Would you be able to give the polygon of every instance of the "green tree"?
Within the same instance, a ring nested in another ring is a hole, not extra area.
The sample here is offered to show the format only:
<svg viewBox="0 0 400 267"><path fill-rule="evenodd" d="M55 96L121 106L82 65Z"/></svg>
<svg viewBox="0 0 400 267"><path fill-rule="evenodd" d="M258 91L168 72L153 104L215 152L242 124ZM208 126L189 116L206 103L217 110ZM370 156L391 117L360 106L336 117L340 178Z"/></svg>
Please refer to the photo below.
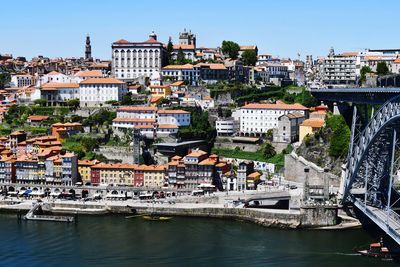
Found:
<svg viewBox="0 0 400 267"><path fill-rule="evenodd" d="M273 137L273 129L271 128L272 129L268 129L266 134L266 138L271 141L272 141Z"/></svg>
<svg viewBox="0 0 400 267"><path fill-rule="evenodd" d="M376 70L377 75L380 76L387 75L389 73L389 69L385 62L378 62Z"/></svg>
<svg viewBox="0 0 400 267"><path fill-rule="evenodd" d="M275 149L271 143L272 142L266 141L261 146L260 150L266 159L272 158L272 157L276 155L276 153Z"/></svg>
<svg viewBox="0 0 400 267"><path fill-rule="evenodd" d="M134 103L134 101L132 99L132 94L133 93L129 92L124 96L123 97L121 101L121 105L133 105Z"/></svg>
<svg viewBox="0 0 400 267"><path fill-rule="evenodd" d="M34 104L37 105L44 107L47 103L48 102L44 99L36 99L35 101L34 99Z"/></svg>
<svg viewBox="0 0 400 267"><path fill-rule="evenodd" d="M185 62L185 54L184 54L182 49L180 46L177 54L177 63L180 64L184 64Z"/></svg>
<svg viewBox="0 0 400 267"><path fill-rule="evenodd" d="M223 53L224 54L228 56L232 59L237 59L239 54L240 46L236 43L232 41L228 41L224 40L222 43L222 45L221 49Z"/></svg>
<svg viewBox="0 0 400 267"><path fill-rule="evenodd" d="M90 152L99 145L99 143L97 139L89 137L83 137L80 142L82 146L86 152Z"/></svg>
<svg viewBox="0 0 400 267"><path fill-rule="evenodd" d="M71 100L67 100L67 105L76 109L77 108L78 108L80 104L80 100L78 99L69 99Z"/></svg>
<svg viewBox="0 0 400 267"><path fill-rule="evenodd" d="M167 46L167 56L168 64L172 64L172 60L173 61L172 59L173 47L172 39L170 36L169 39Z"/></svg>
<svg viewBox="0 0 400 267"><path fill-rule="evenodd" d="M4 89L5 85L9 83L11 81L11 77L9 73L3 70L0 70L0 89Z"/></svg>
<svg viewBox="0 0 400 267"><path fill-rule="evenodd" d="M329 155L335 158L343 157L347 156L350 137L350 130L346 123L344 119L341 115L333 115L328 117L326 121L326 127L330 128L332 135L330 139L329 150Z"/></svg>
<svg viewBox="0 0 400 267"><path fill-rule="evenodd" d="M363 66L360 71L360 77L361 83L365 83L366 81L366 75L367 73L371 73L372 71L370 67L368 66Z"/></svg>
<svg viewBox="0 0 400 267"><path fill-rule="evenodd" d="M244 64L244 65L249 66L255 66L257 59L257 55L255 51L253 50L246 50L242 53L241 57Z"/></svg>

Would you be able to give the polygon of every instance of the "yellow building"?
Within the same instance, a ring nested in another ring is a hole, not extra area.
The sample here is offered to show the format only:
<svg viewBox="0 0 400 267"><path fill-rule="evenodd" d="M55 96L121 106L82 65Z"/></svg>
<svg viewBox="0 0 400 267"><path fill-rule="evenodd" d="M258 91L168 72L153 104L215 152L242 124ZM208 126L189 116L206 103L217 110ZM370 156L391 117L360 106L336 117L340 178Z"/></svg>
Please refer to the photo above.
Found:
<svg viewBox="0 0 400 267"><path fill-rule="evenodd" d="M154 97L158 97L156 96L164 97L164 98L170 95L171 95L171 90L170 86L164 86L158 85L160 86L150 86L150 92L153 98Z"/></svg>
<svg viewBox="0 0 400 267"><path fill-rule="evenodd" d="M98 163L100 163L96 160L91 161L89 160L79 160L78 163L78 172L81 178L83 184L90 183L91 181L91 167Z"/></svg>
<svg viewBox="0 0 400 267"><path fill-rule="evenodd" d="M164 186L165 180L165 173L166 165L151 165L149 166L145 165L141 165L136 168L136 169L140 171L143 171L143 185L149 187L160 187Z"/></svg>
<svg viewBox="0 0 400 267"><path fill-rule="evenodd" d="M317 131L322 128L325 122L323 119L315 118L311 118L313 119L308 119L302 122L299 127L299 141L302 142L305 137L309 134L313 134Z"/></svg>
<svg viewBox="0 0 400 267"><path fill-rule="evenodd" d="M260 181L261 174L260 173L256 171L248 175L246 178L247 189L252 190L254 190L255 189L257 185Z"/></svg>
<svg viewBox="0 0 400 267"><path fill-rule="evenodd" d="M123 164L121 163L115 164L99 163L91 167L91 171L99 172L100 184L122 184L133 185L134 173L134 168L138 165L132 164Z"/></svg>

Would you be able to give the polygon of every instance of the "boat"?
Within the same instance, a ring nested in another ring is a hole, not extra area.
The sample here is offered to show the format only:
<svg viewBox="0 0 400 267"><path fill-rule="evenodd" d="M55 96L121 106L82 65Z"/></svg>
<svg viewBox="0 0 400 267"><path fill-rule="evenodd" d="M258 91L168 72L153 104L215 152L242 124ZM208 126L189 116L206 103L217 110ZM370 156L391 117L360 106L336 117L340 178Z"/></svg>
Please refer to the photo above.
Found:
<svg viewBox="0 0 400 267"><path fill-rule="evenodd" d="M152 214L148 215L143 215L142 218L146 220L153 221L168 221L172 219L172 217L163 216L159 215Z"/></svg>
<svg viewBox="0 0 400 267"><path fill-rule="evenodd" d="M369 248L361 250L357 250L358 253L364 256L379 258L386 259L392 259L392 256L388 248L383 245L383 241L381 238L380 242L375 243L371 243L369 246Z"/></svg>

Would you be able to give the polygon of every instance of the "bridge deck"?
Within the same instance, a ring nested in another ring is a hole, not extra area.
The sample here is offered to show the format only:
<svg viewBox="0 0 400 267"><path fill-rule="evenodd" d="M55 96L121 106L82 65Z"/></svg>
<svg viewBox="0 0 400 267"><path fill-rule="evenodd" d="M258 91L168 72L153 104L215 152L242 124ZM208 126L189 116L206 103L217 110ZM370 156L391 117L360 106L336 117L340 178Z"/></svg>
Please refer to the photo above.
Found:
<svg viewBox="0 0 400 267"><path fill-rule="evenodd" d="M400 217L397 213L392 210L389 211L389 213L385 210L375 207L366 205L358 200L354 200L354 204L380 228L387 234L395 241L400 245Z"/></svg>

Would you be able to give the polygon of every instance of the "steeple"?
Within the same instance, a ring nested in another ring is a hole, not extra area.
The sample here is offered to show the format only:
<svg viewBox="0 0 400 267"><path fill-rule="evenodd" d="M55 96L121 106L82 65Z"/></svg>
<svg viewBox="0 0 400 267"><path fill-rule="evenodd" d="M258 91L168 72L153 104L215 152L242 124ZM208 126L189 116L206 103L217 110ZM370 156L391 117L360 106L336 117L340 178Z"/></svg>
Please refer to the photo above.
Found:
<svg viewBox="0 0 400 267"><path fill-rule="evenodd" d="M91 45L90 38L89 34L87 34L86 39L85 54L85 60L92 60L91 51Z"/></svg>

